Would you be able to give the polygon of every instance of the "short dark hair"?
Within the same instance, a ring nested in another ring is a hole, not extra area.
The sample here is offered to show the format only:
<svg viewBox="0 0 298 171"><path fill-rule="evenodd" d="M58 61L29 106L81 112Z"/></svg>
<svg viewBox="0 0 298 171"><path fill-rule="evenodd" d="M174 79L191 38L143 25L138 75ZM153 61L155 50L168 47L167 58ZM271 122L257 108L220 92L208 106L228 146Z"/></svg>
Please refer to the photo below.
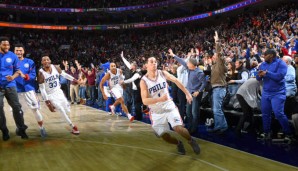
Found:
<svg viewBox="0 0 298 171"><path fill-rule="evenodd" d="M48 56L49 58L49 54L45 53L44 53L40 56L43 57Z"/></svg>
<svg viewBox="0 0 298 171"><path fill-rule="evenodd" d="M25 49L23 44L19 43L17 45L16 43L14 47L20 47L18 48L23 47L21 48Z"/></svg>
<svg viewBox="0 0 298 171"><path fill-rule="evenodd" d="M269 49L265 51L264 55L267 55L272 54L275 58L276 56L276 51L272 49Z"/></svg>
<svg viewBox="0 0 298 171"><path fill-rule="evenodd" d="M1 36L0 39L0 43L1 45L2 41L9 41L9 38L4 36Z"/></svg>

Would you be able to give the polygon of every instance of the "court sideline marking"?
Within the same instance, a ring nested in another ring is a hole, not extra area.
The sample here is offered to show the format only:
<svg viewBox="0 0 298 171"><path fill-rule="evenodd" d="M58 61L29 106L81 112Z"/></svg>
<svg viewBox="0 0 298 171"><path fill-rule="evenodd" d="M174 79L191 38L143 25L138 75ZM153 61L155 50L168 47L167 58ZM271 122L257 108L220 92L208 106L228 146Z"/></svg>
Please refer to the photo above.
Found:
<svg viewBox="0 0 298 171"><path fill-rule="evenodd" d="M86 143L93 143L105 145L109 145L114 146L128 148L144 150L149 151L155 152L162 153L166 154L171 155L179 156L193 159L201 162L216 168L223 171L229 171L229 170L224 168L211 163L207 161L201 159L197 159L190 156L175 154L177 153L172 153L164 151L153 149L140 147L136 146L132 146L119 144L109 143L101 142L86 140L79 140L63 138L46 138L48 139L65 140L70 141L74 141Z"/></svg>

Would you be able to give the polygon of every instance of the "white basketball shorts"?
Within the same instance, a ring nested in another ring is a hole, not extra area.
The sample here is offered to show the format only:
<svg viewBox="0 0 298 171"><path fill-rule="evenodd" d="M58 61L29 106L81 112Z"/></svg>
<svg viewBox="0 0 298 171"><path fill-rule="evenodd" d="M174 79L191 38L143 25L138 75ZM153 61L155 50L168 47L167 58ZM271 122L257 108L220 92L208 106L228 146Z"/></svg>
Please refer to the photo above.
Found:
<svg viewBox="0 0 298 171"><path fill-rule="evenodd" d="M158 136L160 137L161 136L165 133L170 131L170 128L168 123L170 123L170 124L172 128L176 126L183 126L183 122L180 116L178 109L176 107L169 111L168 111L162 114L153 114L155 113L150 114L151 124L153 129L157 135Z"/></svg>
<svg viewBox="0 0 298 171"><path fill-rule="evenodd" d="M113 98L118 99L122 97L123 97L123 88L121 87L113 87L111 90L111 94Z"/></svg>
<svg viewBox="0 0 298 171"><path fill-rule="evenodd" d="M26 92L18 93L19 97L20 100L21 96L26 102L28 106L32 109L40 109L40 102L34 90L33 90Z"/></svg>
<svg viewBox="0 0 298 171"><path fill-rule="evenodd" d="M62 90L60 89L57 90L48 96L49 99L55 108L59 110L60 109L64 109L66 113L67 111L69 114L70 110L70 106Z"/></svg>

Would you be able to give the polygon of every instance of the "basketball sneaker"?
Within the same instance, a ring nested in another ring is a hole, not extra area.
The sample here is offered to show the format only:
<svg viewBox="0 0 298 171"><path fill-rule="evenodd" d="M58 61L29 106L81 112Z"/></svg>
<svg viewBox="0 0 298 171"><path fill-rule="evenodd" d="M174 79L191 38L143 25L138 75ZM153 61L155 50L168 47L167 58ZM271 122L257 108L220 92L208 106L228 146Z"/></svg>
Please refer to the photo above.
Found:
<svg viewBox="0 0 298 171"><path fill-rule="evenodd" d="M47 135L46 131L44 127L43 126L40 130L41 137L43 138L47 137Z"/></svg>
<svg viewBox="0 0 298 171"><path fill-rule="evenodd" d="M112 115L115 115L115 107L112 105L109 106L111 111Z"/></svg>
<svg viewBox="0 0 298 171"><path fill-rule="evenodd" d="M130 114L127 115L130 122L133 122L134 120L134 116L133 116Z"/></svg>
<svg viewBox="0 0 298 171"><path fill-rule="evenodd" d="M77 127L78 126L73 126L72 132L71 133L75 135L79 135L80 132L79 131Z"/></svg>
<svg viewBox="0 0 298 171"><path fill-rule="evenodd" d="M186 153L183 143L180 141L178 141L177 148L179 154L183 155L187 154Z"/></svg>
<svg viewBox="0 0 298 171"><path fill-rule="evenodd" d="M200 154L200 148L198 144L195 139L191 138L191 141L190 139L189 143L193 149L193 150L197 155Z"/></svg>

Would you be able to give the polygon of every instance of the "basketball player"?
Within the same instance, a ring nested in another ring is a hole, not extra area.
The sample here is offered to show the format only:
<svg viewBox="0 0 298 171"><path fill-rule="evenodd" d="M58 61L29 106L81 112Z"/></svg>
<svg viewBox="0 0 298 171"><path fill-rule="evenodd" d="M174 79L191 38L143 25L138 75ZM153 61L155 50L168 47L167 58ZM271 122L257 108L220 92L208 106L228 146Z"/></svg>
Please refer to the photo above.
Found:
<svg viewBox="0 0 298 171"><path fill-rule="evenodd" d="M40 105L39 100L36 95L35 92L35 87L36 81L35 83L36 75L36 70L34 61L30 59L26 58L24 58L24 46L21 44L16 44L15 47L14 52L17 56L19 60L19 67L20 67L18 71L16 71L20 73L20 76L16 78L17 92L19 93L19 97L23 95L23 97L27 103L27 104L32 110L35 115L35 117L39 126L40 130L41 137L46 137L46 131L44 127L43 126L43 118L39 110L40 110Z"/></svg>
<svg viewBox="0 0 298 171"><path fill-rule="evenodd" d="M108 79L111 92L111 94L116 100L113 105L110 106L110 107L112 114L115 114L115 106L116 106L120 103L122 108L124 112L127 116L131 123L134 119L134 116L130 115L127 108L124 102L123 95L123 88L120 84L120 81L124 79L123 74L121 69L116 68L116 64L114 63L110 63L110 71L108 71L102 79L100 83L100 88L102 92L104 92L103 83L104 84ZM105 93L103 93L103 98L106 100L108 99L108 98Z"/></svg>
<svg viewBox="0 0 298 171"><path fill-rule="evenodd" d="M140 84L142 100L144 104L149 106L151 112L150 115L152 127L158 137L160 137L165 141L172 144L176 144L179 154L185 155L185 149L182 142L173 137L168 133L170 130L168 123L168 121L175 132L176 132L186 139L193 149L196 154L200 154L200 148L196 141L190 135L187 129L183 128L183 122L181 118L178 110L174 103L170 97L168 90L167 80L171 81L174 83L185 93L188 103L191 103L192 99L191 95L178 79L166 71L157 70L157 62L155 57L150 57L147 61L147 74L142 77Z"/></svg>
<svg viewBox="0 0 298 171"><path fill-rule="evenodd" d="M61 70L61 68L53 65L52 66L51 61L48 55L43 55L42 58L42 67L39 71L38 78L39 87L41 92L41 94L51 112L55 112L56 108L65 119L72 128L72 133L78 136L79 132L79 131L77 127L72 123L66 112L70 113L70 107L66 98L64 95L63 91L60 89L59 76L60 75L67 79L71 81L78 81L73 78L73 77Z"/></svg>

